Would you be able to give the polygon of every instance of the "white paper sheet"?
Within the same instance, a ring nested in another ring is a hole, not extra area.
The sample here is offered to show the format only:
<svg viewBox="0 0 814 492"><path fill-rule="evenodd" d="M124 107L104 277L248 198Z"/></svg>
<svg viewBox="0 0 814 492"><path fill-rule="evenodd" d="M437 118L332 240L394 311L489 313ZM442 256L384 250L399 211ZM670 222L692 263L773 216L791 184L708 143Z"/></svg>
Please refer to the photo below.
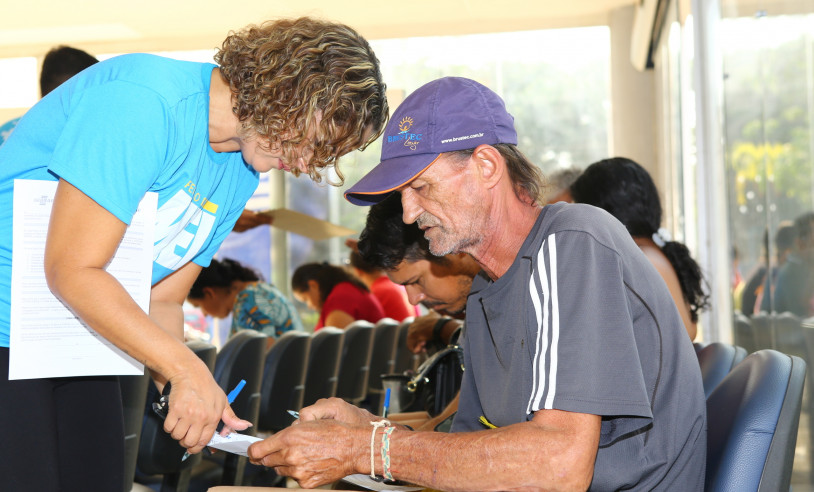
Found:
<svg viewBox="0 0 814 492"><path fill-rule="evenodd" d="M52 294L46 284L43 265L45 242L52 204L57 185L56 181L15 180L13 207L13 237L9 379L22 379L92 375L143 375L143 366L88 327ZM157 193L147 193L140 204L107 271L116 277L143 310L148 313L149 306L154 230L157 205Z"/></svg>
<svg viewBox="0 0 814 492"><path fill-rule="evenodd" d="M389 484L385 482L380 482L373 480L370 476L362 474L354 474L345 477L341 480L370 490L379 491L419 491L424 488L411 485L399 485Z"/></svg>
<svg viewBox="0 0 814 492"><path fill-rule="evenodd" d="M248 457L247 452L249 446L253 443L263 440L259 437L232 432L226 436L221 436L219 433L215 433L207 446L231 453Z"/></svg>

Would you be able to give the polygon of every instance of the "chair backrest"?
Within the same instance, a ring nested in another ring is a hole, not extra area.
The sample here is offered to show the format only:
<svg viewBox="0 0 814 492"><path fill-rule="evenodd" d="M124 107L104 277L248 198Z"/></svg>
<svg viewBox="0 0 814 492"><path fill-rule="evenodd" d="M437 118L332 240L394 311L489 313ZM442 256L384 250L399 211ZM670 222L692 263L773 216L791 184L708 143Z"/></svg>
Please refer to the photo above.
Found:
<svg viewBox="0 0 814 492"><path fill-rule="evenodd" d="M307 332L289 331L280 336L268 352L265 358L261 390L261 399L258 430L276 432L290 425L292 418L286 410L300 410L302 406L305 384L305 380L311 337Z"/></svg>
<svg viewBox="0 0 814 492"><path fill-rule="evenodd" d="M773 316L773 321L775 337L775 347L777 350L790 355L795 355L808 361L808 353L806 349L804 337L802 330L800 317L790 312L784 312Z"/></svg>
<svg viewBox="0 0 814 492"><path fill-rule="evenodd" d="M766 349L750 354L726 376L707 399L708 444L705 488L707 492L731 491L746 492L773 492L789 490L806 370L805 362L797 357Z"/></svg>
<svg viewBox="0 0 814 492"><path fill-rule="evenodd" d="M201 453L193 455L186 460L181 461L186 450L163 429L164 422L151 410L147 410L144 414L141 437L139 444L137 464L140 472L147 475L163 475L163 482L169 486L161 489L169 488L182 492L188 488L191 468L201 461ZM199 341L193 341L186 344L207 366L210 370L214 370L217 348L213 345ZM150 385L152 394L156 395L155 386ZM148 407L157 398L149 398Z"/></svg>
<svg viewBox="0 0 814 492"><path fill-rule="evenodd" d="M123 490L128 491L132 489L135 473L140 439L144 416L148 385L150 381L149 373L146 369L141 376L119 376L122 398L125 436L124 446L125 468Z"/></svg>
<svg viewBox="0 0 814 492"><path fill-rule="evenodd" d="M374 325L368 321L358 320L348 325L345 329L345 334L342 346L342 354L340 362L336 393L336 396L354 404L359 404L366 396L370 372L370 368L374 339Z"/></svg>
<svg viewBox="0 0 814 492"><path fill-rule="evenodd" d="M756 350L767 349L775 349L775 329L772 315L766 312L761 312L752 316L751 323L755 334Z"/></svg>
<svg viewBox="0 0 814 492"><path fill-rule="evenodd" d="M415 370L418 364L417 364L415 355L408 349L406 344L408 329L414 320L416 318L410 317L402 321L398 328L397 346L393 373L400 374L408 370Z"/></svg>
<svg viewBox="0 0 814 492"><path fill-rule="evenodd" d="M246 380L246 385L230 406L238 417L250 422L254 425L241 433L255 436L257 429L261 397L260 391L267 340L267 336L254 330L241 330L230 337L218 353L215 362L214 379L227 394L235 388L241 380ZM220 483L224 485L241 485L247 458L233 454L226 454L223 459L223 471Z"/></svg>
<svg viewBox="0 0 814 492"><path fill-rule="evenodd" d="M746 351L744 348L720 342L713 342L702 347L697 353L699 364L701 371L705 397L708 397L715 388L729 373L734 367L746 357Z"/></svg>
<svg viewBox="0 0 814 492"><path fill-rule="evenodd" d="M745 315L739 312L736 312L733 317L734 331L734 343L739 346L743 347L749 354L757 350L757 343L755 330L749 318Z"/></svg>
<svg viewBox="0 0 814 492"><path fill-rule="evenodd" d="M382 375L394 373L395 361L399 323L391 318L384 318L376 323L374 329L373 353L371 358L368 385L368 395L374 394L378 392L383 392Z"/></svg>
<svg viewBox="0 0 814 492"><path fill-rule="evenodd" d="M324 327L314 333L312 337L308 360L308 368L306 372L305 392L303 399L303 406L309 406L321 398L335 397L338 378L338 374L345 331L334 327Z"/></svg>

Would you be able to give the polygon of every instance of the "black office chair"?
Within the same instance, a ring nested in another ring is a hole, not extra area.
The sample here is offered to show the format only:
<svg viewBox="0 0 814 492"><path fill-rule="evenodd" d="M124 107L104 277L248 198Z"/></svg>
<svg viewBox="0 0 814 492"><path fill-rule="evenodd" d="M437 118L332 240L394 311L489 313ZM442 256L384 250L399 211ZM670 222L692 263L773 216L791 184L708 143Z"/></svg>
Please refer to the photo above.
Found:
<svg viewBox="0 0 814 492"><path fill-rule="evenodd" d="M384 318L376 323L374 329L373 354L371 358L367 394L367 407L375 414L380 414L384 393L384 387L382 381L382 375L394 373L395 361L399 323L391 318Z"/></svg>
<svg viewBox="0 0 814 492"><path fill-rule="evenodd" d="M345 331L334 327L324 327L313 334L308 359L308 367L306 374L305 390L303 400L303 407L311 405L321 398L328 398L336 395L339 367Z"/></svg>
<svg viewBox="0 0 814 492"><path fill-rule="evenodd" d="M708 436L707 440L706 491L773 492L789 490L807 364L801 358L766 349L750 354L726 376L707 399L707 416Z"/></svg>
<svg viewBox="0 0 814 492"><path fill-rule="evenodd" d="M406 343L408 328L415 318L409 317L402 321L398 328L398 334L395 361L393 373L400 374L408 370L414 371L419 366L418 357L409 350Z"/></svg>
<svg viewBox="0 0 814 492"><path fill-rule="evenodd" d="M260 391L267 336L254 330L240 330L228 340L217 354L214 371L215 380L227 394L233 390L241 380L246 380L246 385L230 406L239 418L249 421L254 425L241 433L252 435L256 435L261 398ZM219 485L241 485L243 474L247 461L246 457L228 453L220 453L209 460L220 464L222 458L223 469Z"/></svg>
<svg viewBox="0 0 814 492"><path fill-rule="evenodd" d="M280 336L266 355L261 388L261 398L258 430L269 432L277 432L289 426L294 419L287 413L288 409L299 411L302 407L305 385L305 380L311 337L307 332L289 331Z"/></svg>
<svg viewBox="0 0 814 492"><path fill-rule="evenodd" d="M359 405L366 396L367 392L374 338L374 325L368 321L358 320L349 324L345 329L342 351L339 368L339 374L337 383L336 396L354 405Z"/></svg>
<svg viewBox="0 0 814 492"><path fill-rule="evenodd" d="M734 343L739 346L743 347L749 354L757 350L757 343L755 330L749 318L742 313L736 312L733 318L733 323Z"/></svg>
<svg viewBox="0 0 814 492"><path fill-rule="evenodd" d="M773 316L773 321L775 337L775 346L777 350L790 355L794 355L808 361L808 355L802 330L800 317L790 312L784 312Z"/></svg>
<svg viewBox="0 0 814 492"><path fill-rule="evenodd" d="M131 491L134 481L139 445L144 417L148 385L150 381L149 373L146 368L141 376L119 376L119 380L122 396L125 438L124 445L124 453L125 463L123 491Z"/></svg>
<svg viewBox="0 0 814 492"><path fill-rule="evenodd" d="M735 366L745 358L747 354L745 349L737 346L719 342L713 342L703 346L697 353L699 364L701 371L705 397L708 397L719 383L726 377Z"/></svg>
<svg viewBox="0 0 814 492"><path fill-rule="evenodd" d="M752 316L751 323L755 334L756 350L769 349L775 349L775 328L772 315L766 312L761 312Z"/></svg>
<svg viewBox="0 0 814 492"><path fill-rule="evenodd" d="M157 393L154 385L148 385L151 389L147 403L148 409L143 412L144 418L138 450L137 466L138 472L137 482L145 484L154 483L161 479L160 492L186 492L189 488L192 468L201 462L201 453L195 454L182 462L182 458L186 450L168 434L163 429L164 421L148 408L152 401L157 400ZM199 341L193 341L186 344L210 369L214 370L217 349L213 345Z"/></svg>

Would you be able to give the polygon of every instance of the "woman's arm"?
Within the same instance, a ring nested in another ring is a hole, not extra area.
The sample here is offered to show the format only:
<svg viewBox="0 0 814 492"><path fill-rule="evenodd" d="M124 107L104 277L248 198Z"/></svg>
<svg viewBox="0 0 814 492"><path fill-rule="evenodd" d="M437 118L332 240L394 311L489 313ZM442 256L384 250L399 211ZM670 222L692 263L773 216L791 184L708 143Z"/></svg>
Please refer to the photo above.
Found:
<svg viewBox="0 0 814 492"><path fill-rule="evenodd" d="M331 326L343 329L345 328L356 319L354 317L344 311L336 309L331 311L325 318L324 326Z"/></svg>
<svg viewBox="0 0 814 492"><path fill-rule="evenodd" d="M66 181L60 180L55 197L46 243L45 272L49 288L86 323L112 343L173 384L171 410L165 422L165 429L192 452L199 452L211 437L226 408L226 397L213 379L207 367L175 336L183 329L180 305L189 287L189 280L198 267L185 267L155 286L151 292L152 318L142 310L116 279L104 270L118 247L127 226L104 208Z"/></svg>

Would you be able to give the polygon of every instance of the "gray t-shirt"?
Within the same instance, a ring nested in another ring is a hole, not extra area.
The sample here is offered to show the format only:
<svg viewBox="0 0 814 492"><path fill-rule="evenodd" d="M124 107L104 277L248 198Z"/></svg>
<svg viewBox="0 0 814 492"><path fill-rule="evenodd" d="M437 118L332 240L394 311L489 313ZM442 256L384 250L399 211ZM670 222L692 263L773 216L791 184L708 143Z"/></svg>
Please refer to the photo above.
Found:
<svg viewBox="0 0 814 492"><path fill-rule="evenodd" d="M466 309L466 331L463 338L465 365L459 408L452 431L484 430L478 419L482 416L500 427L529 420L537 410L555 409L603 416L600 439L591 490L703 490L706 449L706 410L698 361L677 309L662 278L633 241L624 226L606 212L592 206L557 203L545 207L506 274L493 282L481 277L475 279Z"/></svg>

